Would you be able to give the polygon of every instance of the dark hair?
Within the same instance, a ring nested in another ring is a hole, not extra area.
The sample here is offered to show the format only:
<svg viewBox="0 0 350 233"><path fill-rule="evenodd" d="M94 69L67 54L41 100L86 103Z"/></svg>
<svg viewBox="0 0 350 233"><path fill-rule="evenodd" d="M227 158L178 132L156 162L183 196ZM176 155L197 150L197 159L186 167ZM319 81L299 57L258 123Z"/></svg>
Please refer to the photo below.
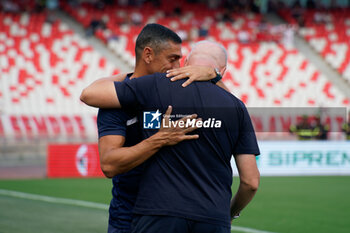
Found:
<svg viewBox="0 0 350 233"><path fill-rule="evenodd" d="M155 53L159 52L159 50L163 48L164 44L170 41L175 43L177 44L181 44L182 42L181 38L173 31L170 29L159 24L147 24L142 30L138 36L136 40L135 50L136 60L137 60L142 57L141 56L143 49L148 46L152 48L155 52Z"/></svg>

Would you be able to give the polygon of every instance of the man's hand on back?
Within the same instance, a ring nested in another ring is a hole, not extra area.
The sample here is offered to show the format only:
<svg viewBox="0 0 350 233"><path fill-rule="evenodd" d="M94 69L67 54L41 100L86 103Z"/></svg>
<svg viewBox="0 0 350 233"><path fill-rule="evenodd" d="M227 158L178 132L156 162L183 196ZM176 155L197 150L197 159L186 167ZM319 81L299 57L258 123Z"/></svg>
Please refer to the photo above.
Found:
<svg viewBox="0 0 350 233"><path fill-rule="evenodd" d="M170 118L172 110L172 106L169 106L165 114L164 113L162 124L160 129L157 133L150 137L150 139L161 142L162 146L171 146L176 144L182 141L187 140L198 139L199 135L198 134L190 135L187 134L198 128L196 127L186 127L186 121L189 120L196 119L196 121L200 120L202 119L197 119L197 115L195 114L190 115L173 122L174 124L169 123L171 122ZM181 124L178 123L181 121L185 122L184 127L180 127Z"/></svg>

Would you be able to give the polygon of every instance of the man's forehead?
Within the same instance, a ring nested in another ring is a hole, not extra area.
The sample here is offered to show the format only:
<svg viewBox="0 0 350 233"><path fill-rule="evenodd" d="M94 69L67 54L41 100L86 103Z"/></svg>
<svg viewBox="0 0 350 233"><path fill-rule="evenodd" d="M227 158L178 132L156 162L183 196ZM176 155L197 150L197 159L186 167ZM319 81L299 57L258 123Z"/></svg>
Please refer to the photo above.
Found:
<svg viewBox="0 0 350 233"><path fill-rule="evenodd" d="M177 44L172 42L169 42L169 46L163 51L165 52L167 56L178 56L182 57L181 44Z"/></svg>

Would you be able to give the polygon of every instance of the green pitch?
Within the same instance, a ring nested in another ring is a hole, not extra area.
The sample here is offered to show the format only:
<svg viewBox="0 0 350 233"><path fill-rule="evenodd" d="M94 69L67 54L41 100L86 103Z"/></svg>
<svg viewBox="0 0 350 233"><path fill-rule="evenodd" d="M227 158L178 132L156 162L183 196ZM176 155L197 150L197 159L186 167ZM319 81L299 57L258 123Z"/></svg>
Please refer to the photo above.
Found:
<svg viewBox="0 0 350 233"><path fill-rule="evenodd" d="M233 230L232 232L254 232L253 230L276 232L306 233L311 232L324 233L335 232L333 233L350 232L350 177L262 177L259 190L255 198L246 209L242 212L241 217L233 222L233 226L244 227L242 231ZM25 232L31 233L38 232L64 233L81 232L107 232L108 206L111 196L111 180L105 179L43 179L41 180L0 180L0 190L12 190L24 193L36 194L40 196L78 200L102 204L103 208L88 207L57 202L50 202L8 195L0 194L0 233ZM233 193L237 188L238 178L234 178Z"/></svg>

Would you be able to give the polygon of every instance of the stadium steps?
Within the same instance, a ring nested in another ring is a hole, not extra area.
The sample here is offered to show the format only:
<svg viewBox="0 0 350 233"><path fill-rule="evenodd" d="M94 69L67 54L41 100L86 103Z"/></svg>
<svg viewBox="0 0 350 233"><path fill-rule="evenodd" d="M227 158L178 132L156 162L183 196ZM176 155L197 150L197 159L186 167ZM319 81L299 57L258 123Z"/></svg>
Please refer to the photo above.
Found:
<svg viewBox="0 0 350 233"><path fill-rule="evenodd" d="M348 90L350 89L350 83L346 82L344 78L339 74L340 73L329 65L323 57L321 57L319 53L316 52L304 38L296 33L294 37L294 44L295 48L307 58L316 68L336 86L347 98L350 98L350 94ZM273 24L285 24L286 22L281 18L277 15L272 13L266 14L266 19Z"/></svg>
<svg viewBox="0 0 350 233"><path fill-rule="evenodd" d="M23 140L8 140L2 139L0 142L0 167L11 166L21 164L31 165L38 164L45 164L46 158L46 143L37 141L33 142L32 140L31 142Z"/></svg>
<svg viewBox="0 0 350 233"><path fill-rule="evenodd" d="M63 22L68 25L70 29L76 31L74 32L81 36L85 38L89 44L90 45L102 55L107 58L109 62L110 62L122 72L129 72L131 71L135 68L126 63L117 56L109 49L106 46L102 41L94 36L89 37L89 38L85 36L85 32L84 27L68 14L63 11L59 10L55 12L56 16Z"/></svg>

